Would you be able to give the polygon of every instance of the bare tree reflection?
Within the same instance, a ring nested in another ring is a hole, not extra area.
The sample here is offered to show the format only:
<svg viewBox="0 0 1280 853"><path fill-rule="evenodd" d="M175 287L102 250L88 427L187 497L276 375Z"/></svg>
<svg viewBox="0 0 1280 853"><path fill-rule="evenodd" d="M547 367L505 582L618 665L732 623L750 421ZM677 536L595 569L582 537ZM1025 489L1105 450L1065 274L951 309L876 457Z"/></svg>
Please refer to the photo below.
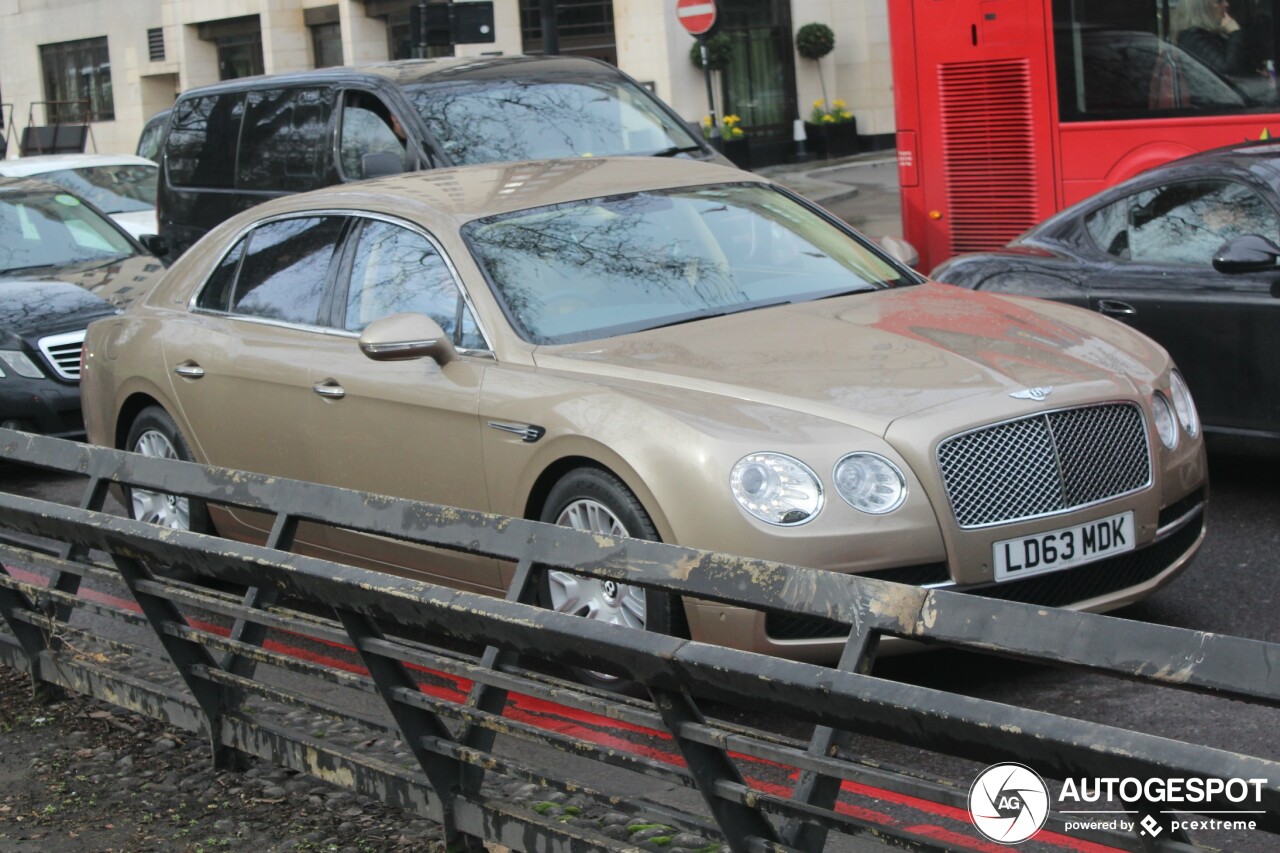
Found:
<svg viewBox="0 0 1280 853"><path fill-rule="evenodd" d="M572 203L488 218L469 224L464 231L517 330L529 340L543 344L583 340L707 316L844 292L873 289L897 278L897 272L841 232L769 188L731 185L678 191L641 193Z"/></svg>
<svg viewBox="0 0 1280 853"><path fill-rule="evenodd" d="M606 81L484 83L449 83L406 87L408 96L452 161L459 164L582 156L642 154L697 145L695 140L654 105L649 97L632 85Z"/></svg>

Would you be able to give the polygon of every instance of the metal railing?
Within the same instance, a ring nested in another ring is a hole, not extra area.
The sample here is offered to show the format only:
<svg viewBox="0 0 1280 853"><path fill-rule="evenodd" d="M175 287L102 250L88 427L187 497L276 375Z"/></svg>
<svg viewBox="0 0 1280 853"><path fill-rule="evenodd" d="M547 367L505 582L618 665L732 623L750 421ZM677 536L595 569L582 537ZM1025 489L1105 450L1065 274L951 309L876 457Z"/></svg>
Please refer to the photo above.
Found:
<svg viewBox="0 0 1280 853"><path fill-rule="evenodd" d="M955 849L907 827L883 825L837 805L842 786L850 782L961 809L967 791L944 780L847 755L853 732L979 762L1020 761L1056 781L1084 777L1263 779L1256 801L1215 803L1215 809L1254 810L1258 833L1280 833L1280 762L869 676L881 637L897 637L1097 673L1172 689L1280 707L1280 645L995 600L636 540L604 537L535 522L115 451L0 429L0 460L88 478L78 508L0 492L0 613L11 635L0 634L0 659L29 672L34 682L92 694L208 735L218 766L232 765L240 753L257 755L417 811L441 824L448 840L459 843L497 842L517 850L621 849L622 843L584 826L561 823L484 793L494 778L549 785L602 805L721 841L733 850L822 850L834 835L917 850ZM841 623L850 633L839 667L829 668L603 624L535 607L538 573L548 567L672 594ZM335 527L508 561L517 566L505 601L290 553L303 523ZM122 484L275 515L265 547L158 527L103 512L110 489ZM513 692L668 734L684 762L665 762L503 716ZM580 759L696 791L701 797L671 802L588 785L562 769ZM302 708L355 729L401 739L403 762L373 755L289 721ZM809 743L707 718L708 702L750 707L815 724ZM354 648L363 672L293 657L263 643L275 631ZM642 686L648 702L593 692L537 671L546 662L617 674ZM1152 836L1135 832L1075 831L1072 835L1123 849L1200 850L1183 831ZM752 786L740 767L744 757L782 765L799 773L790 795ZM464 697L423 689L423 669L472 684ZM163 578L173 570L243 587L243 596ZM76 624L89 615L129 628L123 640ZM132 609L86 593L105 584L124 585ZM538 764L498 748L510 739L531 746ZM439 646L422 638L446 637L476 654ZM1046 830L1064 834L1067 819L1054 812ZM137 638L138 627L149 627L160 645Z"/></svg>

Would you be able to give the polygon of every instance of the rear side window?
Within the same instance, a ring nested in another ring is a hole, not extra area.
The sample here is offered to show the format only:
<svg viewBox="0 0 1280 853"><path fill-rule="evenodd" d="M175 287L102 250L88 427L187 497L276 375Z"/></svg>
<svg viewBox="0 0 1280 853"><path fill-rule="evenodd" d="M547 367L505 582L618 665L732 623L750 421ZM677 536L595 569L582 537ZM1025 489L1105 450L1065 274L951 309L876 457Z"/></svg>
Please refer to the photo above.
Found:
<svg viewBox="0 0 1280 853"><path fill-rule="evenodd" d="M279 89L252 92L247 95L239 164L238 184L249 189L295 192L312 189L325 184L325 155L332 95L327 88Z"/></svg>
<svg viewBox="0 0 1280 853"><path fill-rule="evenodd" d="M243 96L239 92L193 98L181 102L174 107L170 129L165 142L165 157L170 183L179 186L229 188L234 185L235 154L243 110Z"/></svg>
<svg viewBox="0 0 1280 853"><path fill-rule="evenodd" d="M345 219L339 215L280 220L264 224L252 232L233 290L230 307L231 313L305 325L316 325L331 265ZM209 283L210 288L217 288L219 275L216 271Z"/></svg>
<svg viewBox="0 0 1280 853"><path fill-rule="evenodd" d="M230 299L239 265L248 237L239 241L236 245L223 259L215 269L197 299L197 307L214 311L225 312L229 309Z"/></svg>

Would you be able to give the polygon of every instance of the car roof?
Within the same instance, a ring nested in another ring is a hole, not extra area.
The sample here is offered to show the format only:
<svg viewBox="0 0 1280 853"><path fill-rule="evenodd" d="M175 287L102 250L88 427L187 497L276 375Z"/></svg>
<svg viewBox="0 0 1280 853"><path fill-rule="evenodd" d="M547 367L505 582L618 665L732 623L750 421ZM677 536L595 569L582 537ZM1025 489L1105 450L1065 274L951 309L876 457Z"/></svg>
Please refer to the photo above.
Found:
<svg viewBox="0 0 1280 853"><path fill-rule="evenodd" d="M65 193L73 195L64 188L38 178L21 176L20 177L0 175L0 192L27 191L38 191L50 193Z"/></svg>
<svg viewBox="0 0 1280 853"><path fill-rule="evenodd" d="M1142 173L1137 177L1143 177L1159 170L1178 169L1208 165L1223 166L1233 166L1246 171L1259 171L1274 175L1280 175L1280 140L1248 140L1240 143L1236 143L1196 153L1161 165L1146 173Z"/></svg>
<svg viewBox="0 0 1280 853"><path fill-rule="evenodd" d="M130 154L54 154L32 156L0 161L0 175L14 177L29 176L56 171L104 166L123 165L136 165L157 166L155 162L145 158Z"/></svg>
<svg viewBox="0 0 1280 853"><path fill-rule="evenodd" d="M187 90L183 95L183 99L201 95L286 84L328 82L338 84L372 76L384 78L395 86L453 81L496 80L552 80L570 76L580 79L585 78L616 79L622 75L618 69L602 61L586 57L513 55L484 57L449 57L380 61L347 66L337 66L236 79Z"/></svg>
<svg viewBox="0 0 1280 853"><path fill-rule="evenodd" d="M681 158L645 158L643 168L637 168L636 157L597 158L579 158L493 163L430 170L344 184L279 198L255 207L238 217L262 218L282 213L329 208L381 210L430 220L451 219L459 223L485 216L591 198L689 186L751 182L768 183L765 178L731 167Z"/></svg>

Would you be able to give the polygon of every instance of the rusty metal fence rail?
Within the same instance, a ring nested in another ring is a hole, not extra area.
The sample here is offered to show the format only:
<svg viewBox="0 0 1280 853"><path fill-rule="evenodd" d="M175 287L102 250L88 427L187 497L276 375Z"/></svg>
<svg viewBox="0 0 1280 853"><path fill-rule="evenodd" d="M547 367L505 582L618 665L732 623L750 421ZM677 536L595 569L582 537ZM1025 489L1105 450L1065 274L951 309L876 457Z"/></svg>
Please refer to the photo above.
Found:
<svg viewBox="0 0 1280 853"><path fill-rule="evenodd" d="M35 685L91 694L206 735L221 767L253 754L417 811L441 824L449 841L462 845L496 842L516 850L593 851L625 846L587 826L561 823L486 794L493 778L533 781L719 841L734 851L822 850L839 837L915 850L946 850L949 843L861 819L836 805L842 783L854 782L963 809L968 791L940 779L848 755L854 733L980 762L1019 761L1056 780L1089 777L1261 779L1256 803L1215 803L1215 808L1254 809L1258 833L1280 834L1280 762L871 677L880 638L899 637L1274 707L1280 706L1280 645L994 600L635 540L614 539L526 521L115 451L0 429L0 461L84 476L87 484L78 508L0 492L0 659L29 673ZM827 668L596 623L535 607L538 573L546 568L849 626L849 639L839 667ZM508 561L517 567L505 601L290 553L300 523L327 525ZM275 515L265 547L161 528L103 512L110 488L122 484ZM503 717L509 693L520 693L669 734L684 760L681 767ZM290 724L290 709L303 709L404 743L404 762L389 761ZM583 761L662 780L698 794L678 802L634 797L581 782L569 769ZM716 702L767 710L816 725L808 744L712 719L704 711ZM365 671L346 671L281 654L263 643L270 631L284 631L354 648ZM543 662L617 674L641 685L648 702L599 694L546 674ZM1091 831L1072 834L1123 850L1201 850L1188 834ZM742 755L798 770L790 796L751 787L738 765ZM424 669L473 684L463 702L421 688ZM77 612L121 623L119 638L76 626ZM507 738L554 756L533 764L497 748ZM122 607L86 593L103 585L122 585L136 607ZM173 570L239 586L245 593L164 579ZM437 646L423 637L446 637L475 653ZM1052 812L1046 828L1064 833L1064 815Z"/></svg>

